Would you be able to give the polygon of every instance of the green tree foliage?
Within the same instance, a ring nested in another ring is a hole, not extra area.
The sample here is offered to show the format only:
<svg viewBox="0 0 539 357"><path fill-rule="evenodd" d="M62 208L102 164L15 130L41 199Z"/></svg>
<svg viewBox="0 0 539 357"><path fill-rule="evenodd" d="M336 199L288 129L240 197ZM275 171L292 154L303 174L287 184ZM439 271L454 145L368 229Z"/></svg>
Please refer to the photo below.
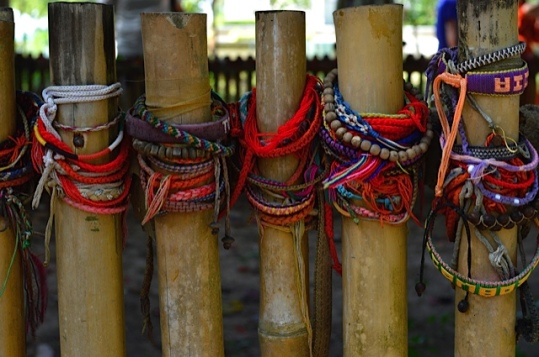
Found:
<svg viewBox="0 0 539 357"><path fill-rule="evenodd" d="M404 0L402 2L404 6L404 23L414 25L434 25L436 16L436 10L437 0Z"/></svg>
<svg viewBox="0 0 539 357"><path fill-rule="evenodd" d="M285 7L293 5L303 9L309 8L311 4L311 0L270 0L270 4L273 9L284 9Z"/></svg>
<svg viewBox="0 0 539 357"><path fill-rule="evenodd" d="M39 18L47 16L48 3L53 2L58 2L55 1L31 0L9 0L9 6L20 11L20 12L30 14L32 17ZM60 0L63 1L74 2L78 0Z"/></svg>

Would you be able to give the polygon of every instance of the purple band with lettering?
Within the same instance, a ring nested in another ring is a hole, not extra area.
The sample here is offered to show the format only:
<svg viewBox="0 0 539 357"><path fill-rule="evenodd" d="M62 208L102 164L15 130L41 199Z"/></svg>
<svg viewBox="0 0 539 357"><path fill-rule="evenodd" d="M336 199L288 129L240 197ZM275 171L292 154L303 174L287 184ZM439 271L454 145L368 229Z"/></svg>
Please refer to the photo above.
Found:
<svg viewBox="0 0 539 357"><path fill-rule="evenodd" d="M529 73L527 64L524 61L524 65L520 68L511 70L495 71L467 72L466 76L467 82L467 91L470 93L488 95L518 95L522 94L528 83L528 79Z"/></svg>

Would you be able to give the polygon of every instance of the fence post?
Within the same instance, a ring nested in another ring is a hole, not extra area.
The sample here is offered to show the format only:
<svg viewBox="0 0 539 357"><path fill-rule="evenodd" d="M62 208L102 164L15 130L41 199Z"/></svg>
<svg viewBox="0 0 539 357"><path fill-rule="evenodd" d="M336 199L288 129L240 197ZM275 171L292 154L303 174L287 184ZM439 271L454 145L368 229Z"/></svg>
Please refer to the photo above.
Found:
<svg viewBox="0 0 539 357"><path fill-rule="evenodd" d="M26 356L26 350L23 283L21 261L21 257L17 249L13 263L12 259L16 246L16 238L12 229L8 228L0 232L0 317L0 356L6 356L21 357ZM0 143L15 133L16 123L16 111L14 61L14 27L13 12L11 8L0 8L0 98L1 102L0 121ZM8 225L7 219L2 216L0 225L3 227ZM4 283L6 283L4 291Z"/></svg>
<svg viewBox="0 0 539 357"><path fill-rule="evenodd" d="M213 209L193 212L169 213L154 217L157 249L162 347L164 356L224 356L224 349L222 319L221 286L218 247L218 240L210 227ZM199 101L203 92L209 104L209 79L207 55L206 14L168 13L145 13L141 15L146 89L146 104L155 117L176 124L198 124L210 121L212 117L210 105L197 107L190 111L174 108L175 103Z"/></svg>
<svg viewBox="0 0 539 357"><path fill-rule="evenodd" d="M266 133L275 131L297 112L304 89L306 74L305 31L305 13L297 11L260 11L255 13L257 90L256 105L256 114L259 131ZM262 356L305 356L309 355L308 324L302 312L303 302L297 289L307 290L307 286L298 286L297 269L297 261L292 233L269 227L264 227L259 238L260 262L260 308L259 337ZM288 181L298 166L299 158L290 155L272 159L258 159L258 167L263 177L282 182ZM308 259L306 234L301 239L303 259Z"/></svg>
<svg viewBox="0 0 539 357"><path fill-rule="evenodd" d="M125 356L125 345L122 258L122 217L118 214L96 214L77 209L57 198L55 211L56 255L57 262L59 322L61 351L63 356ZM51 82L55 85L69 86L94 84L109 85L116 82L113 6L89 3L50 3L48 8L49 14L50 57ZM110 122L117 114L118 108L117 98L92 102L58 105L57 122L73 127L93 127ZM73 132L61 131L62 140L77 154L95 153L108 147L115 137L110 129L83 134L77 145Z"/></svg>
<svg viewBox="0 0 539 357"><path fill-rule="evenodd" d="M344 356L405 356L407 352L407 289L406 284L407 228L405 223L394 225L360 218L357 225L352 218L342 217L343 324ZM337 10L333 13L337 43L338 82L342 95L356 112L395 113L403 107L402 51L402 5L383 5L378 6L364 6Z"/></svg>
<svg viewBox="0 0 539 357"><path fill-rule="evenodd" d="M492 356L514 356L516 347L515 323L516 319L516 291L502 296L487 298L469 293L469 310L465 313L459 312L458 305L464 298L465 292L457 287L455 297L455 356L487 355ZM518 44L517 17L517 0L511 0L506 2L472 1L458 1L457 8L459 19L459 62ZM519 96L478 96L474 96L478 104L492 119L496 125L500 125L507 137L517 139L519 135ZM472 230L471 251L472 258L471 269L474 279L488 281L501 280L489 261L488 252ZM462 117L466 124L469 144L483 146L486 138L492 131L478 112L471 108L469 102L464 108ZM516 228L497 231L514 264L516 264L517 247ZM481 71L490 71L521 67L520 57L515 57L487 66L481 67ZM468 271L467 254L463 253L459 255L458 268L460 273L467 277ZM467 239L461 239L459 252L467 252L468 246Z"/></svg>

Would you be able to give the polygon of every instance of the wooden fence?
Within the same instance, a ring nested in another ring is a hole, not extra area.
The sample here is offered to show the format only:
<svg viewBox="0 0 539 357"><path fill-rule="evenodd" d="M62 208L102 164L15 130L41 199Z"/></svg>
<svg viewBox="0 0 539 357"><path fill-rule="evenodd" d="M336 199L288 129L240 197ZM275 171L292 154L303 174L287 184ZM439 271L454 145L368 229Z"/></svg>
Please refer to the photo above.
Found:
<svg viewBox="0 0 539 357"><path fill-rule="evenodd" d="M240 58L232 59L228 58L209 59L210 83L211 87L222 96L226 102L232 102L238 100L240 95L250 90L256 84L255 59L251 57L246 59ZM16 88L40 94L43 88L50 84L49 64L47 59L42 56L35 58L18 54L15 59L16 77ZM124 109L132 104L138 96L144 93L144 67L142 59L117 60L117 76L124 89L124 93L122 96L121 105ZM427 67L429 59L424 57L407 56L403 63L403 80L413 83L415 87L423 88L425 80L423 73ZM307 68L308 72L317 75L322 78L332 69L336 67L336 60L328 57L308 59Z"/></svg>

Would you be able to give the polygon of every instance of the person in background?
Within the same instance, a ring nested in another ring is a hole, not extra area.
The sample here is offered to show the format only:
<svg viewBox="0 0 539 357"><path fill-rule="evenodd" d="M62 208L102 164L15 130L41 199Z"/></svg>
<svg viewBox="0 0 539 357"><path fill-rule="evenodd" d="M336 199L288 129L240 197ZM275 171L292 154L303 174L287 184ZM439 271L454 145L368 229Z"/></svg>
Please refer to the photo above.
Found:
<svg viewBox="0 0 539 357"><path fill-rule="evenodd" d="M457 25L457 19L456 0L441 0L438 2L437 11L436 33L439 43L438 49L457 47L458 30Z"/></svg>
<svg viewBox="0 0 539 357"><path fill-rule="evenodd" d="M521 56L528 64L529 68L529 78L528 85L524 92L520 97L520 105L536 103L536 76L539 70L539 63L538 58L534 52L534 48L539 44L539 23L537 20L539 13L539 5L532 5L523 0L519 0L518 7L518 24L519 41L525 42L527 46L524 52Z"/></svg>

